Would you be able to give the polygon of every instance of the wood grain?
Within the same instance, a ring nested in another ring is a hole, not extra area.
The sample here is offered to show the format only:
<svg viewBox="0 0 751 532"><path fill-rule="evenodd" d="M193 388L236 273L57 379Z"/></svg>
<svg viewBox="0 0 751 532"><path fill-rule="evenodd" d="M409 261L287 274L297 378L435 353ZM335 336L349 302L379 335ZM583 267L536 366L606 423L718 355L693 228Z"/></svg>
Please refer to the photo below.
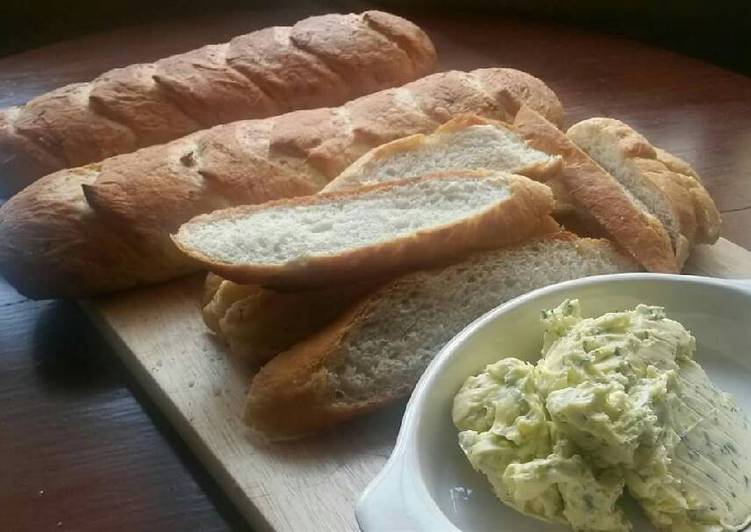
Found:
<svg viewBox="0 0 751 532"><path fill-rule="evenodd" d="M114 362L110 349L71 304L28 302L4 285L0 287L0 448L0 530L49 530L61 521L63 530L224 530L243 526L213 493L210 480L156 411L147 415L130 393L139 389ZM467 69L483 66L506 65L524 69L544 78L560 95L568 111L568 123L593 115L607 115L626 120L657 144L689 160L703 176L724 215L723 235L748 248L751 244L751 80L703 62L621 38L498 16L441 15L425 14L412 18L427 29L437 44L443 67ZM303 10L239 11L129 27L108 33L88 36L0 59L0 106L20 103L63 84L89 79L108 69L140 61L149 61L271 24L287 24L320 11L318 6ZM400 411L396 410L353 424L353 443L314 467L313 452L299 452L293 447L261 451L261 456L276 453L316 471L319 484L307 489L323 492L340 479L354 449L368 449L373 461L361 469L370 475L386 457ZM243 480L261 498L270 498L263 478ZM734 260L718 259L711 271L734 269ZM269 500L264 505L287 515L282 503ZM363 434L372 423L384 432L376 437ZM343 522L351 518L351 507L337 509ZM294 477L290 485L304 487L314 481ZM313 507L308 519L319 519L323 511ZM144 310L144 315L159 318L157 308ZM170 346L159 342L154 348L164 350ZM319 447L334 444L324 437ZM349 485L353 491L366 481ZM281 468L278 474L289 475L289 469ZM252 460L233 449L243 460Z"/></svg>

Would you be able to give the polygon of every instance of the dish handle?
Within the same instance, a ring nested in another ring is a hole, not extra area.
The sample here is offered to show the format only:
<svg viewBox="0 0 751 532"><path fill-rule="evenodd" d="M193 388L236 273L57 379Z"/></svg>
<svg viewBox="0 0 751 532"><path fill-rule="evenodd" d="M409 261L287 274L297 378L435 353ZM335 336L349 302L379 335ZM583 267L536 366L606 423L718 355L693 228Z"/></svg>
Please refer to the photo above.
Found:
<svg viewBox="0 0 751 532"><path fill-rule="evenodd" d="M405 459L404 451L391 458L377 476L367 487L358 500L355 510L356 519L362 532L387 532L415 531L433 532L446 531L459 532L456 528L432 508L426 499L423 486L419 486Z"/></svg>

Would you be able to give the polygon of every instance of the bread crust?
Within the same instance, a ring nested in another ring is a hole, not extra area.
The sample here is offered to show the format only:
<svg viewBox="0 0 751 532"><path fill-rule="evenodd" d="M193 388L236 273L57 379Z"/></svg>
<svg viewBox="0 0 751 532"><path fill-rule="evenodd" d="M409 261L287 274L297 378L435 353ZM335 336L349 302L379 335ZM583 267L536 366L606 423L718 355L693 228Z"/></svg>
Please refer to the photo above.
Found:
<svg viewBox="0 0 751 532"><path fill-rule="evenodd" d="M434 67L436 56L434 47L425 33L409 21L387 13L367 11L360 14L332 14L307 18L290 27L268 28L237 37L227 43L210 45L151 63L136 64L106 72L90 82L69 85L35 98L25 105L0 111L0 175L4 175L0 190L9 193L43 175L65 167L78 166L151 145L163 143L204 128L241 119L262 118L293 110L341 104L354 97L401 84L428 74Z"/></svg>
<svg viewBox="0 0 751 532"><path fill-rule="evenodd" d="M656 272L677 273L679 268L670 238L662 224L654 217L640 210L628 197L624 189L617 181L548 121L533 110L523 106L514 121L514 127L532 146L547 152L560 154L563 158L563 168L560 180L577 206L597 220L611 237L648 270Z"/></svg>
<svg viewBox="0 0 751 532"><path fill-rule="evenodd" d="M517 175L482 171L464 171L410 179L374 185L351 191L331 192L291 199L282 199L261 205L236 207L199 216L181 227L179 232L171 237L179 249L211 271L227 279L243 284L253 284L290 290L296 290L346 284L390 275L451 260L478 250L506 246L523 240L532 234L543 218L551 212L553 204L552 193L548 187ZM321 255L280 265L236 264L219 261L190 246L185 238L192 225L211 224L221 220L248 216L260 211L282 207L302 207L308 205L341 202L383 191L395 190L401 186L448 177L452 178L479 179L496 175L503 176L507 181L511 193L507 198L471 217L438 227L420 230L408 236L331 255Z"/></svg>
<svg viewBox="0 0 751 532"><path fill-rule="evenodd" d="M227 281L215 274L209 272L205 280L202 301L202 315L205 325L214 333L221 336L221 322L231 307L239 301L257 296L263 289L255 285L243 285Z"/></svg>
<svg viewBox="0 0 751 532"><path fill-rule="evenodd" d="M101 222L81 194L81 186L93 181L98 171L95 164L54 174L21 192L0 208L0 269L4 277L21 293L31 298L60 297L75 297L132 287L134 277L145 283L156 283L197 269L197 265L170 247L151 247L143 242L133 241Z"/></svg>
<svg viewBox="0 0 751 532"><path fill-rule="evenodd" d="M0 207L0 270L14 286L30 297L85 297L169 279L199 268L173 247L168 234L196 215L233 205L258 203L281 197L305 195L316 191L358 157L376 145L410 134L434 130L439 124L421 104L451 106L451 112L475 111L475 104L492 117L508 116L508 99L494 102L488 94L502 92L502 88L482 84L477 71L471 73L451 72L432 75L401 87L362 97L339 108L299 111L273 118L237 122L196 133L164 145L150 147L81 168L65 170L44 177ZM527 79L531 94L547 94L555 100L545 107L560 108L560 102L543 83L530 75L499 68L491 82L503 85L506 77Z"/></svg>

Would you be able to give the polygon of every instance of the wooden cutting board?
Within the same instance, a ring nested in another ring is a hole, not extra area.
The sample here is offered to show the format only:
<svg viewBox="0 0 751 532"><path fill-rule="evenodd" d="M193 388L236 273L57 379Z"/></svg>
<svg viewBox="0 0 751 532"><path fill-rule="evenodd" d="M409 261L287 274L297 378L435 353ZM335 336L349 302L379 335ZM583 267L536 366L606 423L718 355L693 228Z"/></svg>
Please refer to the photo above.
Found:
<svg viewBox="0 0 751 532"><path fill-rule="evenodd" d="M151 398L163 412L256 530L327 530L334 531L357 530L353 507L358 496L387 460L397 436L403 405L361 419L318 437L302 441L271 445L259 444L250 437L240 418L248 378L230 363L222 347L207 331L200 317L200 300L203 276L184 279L154 288L139 290L81 304L114 345L119 354ZM717 245L698 247L686 269L688 273L727 278L751 278L751 252L721 238Z"/></svg>

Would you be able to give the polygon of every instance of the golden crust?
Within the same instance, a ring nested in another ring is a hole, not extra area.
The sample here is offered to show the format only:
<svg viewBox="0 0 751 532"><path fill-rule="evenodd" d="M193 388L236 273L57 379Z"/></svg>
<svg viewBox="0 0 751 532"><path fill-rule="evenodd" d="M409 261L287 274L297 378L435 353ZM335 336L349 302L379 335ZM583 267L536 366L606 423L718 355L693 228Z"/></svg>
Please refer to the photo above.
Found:
<svg viewBox="0 0 751 532"><path fill-rule="evenodd" d="M708 192L704 187L702 179L690 165L678 157L655 147L656 158L675 173L675 178L690 192L694 207L697 220L697 228L696 239L697 243L714 243L719 237L721 225L721 217L719 211Z"/></svg>
<svg viewBox="0 0 751 532"><path fill-rule="evenodd" d="M482 84L495 101L505 102L504 107L509 114L498 118L510 123L520 108L524 105L536 111L558 127L562 127L564 120L564 110L555 93L539 79L525 72L509 69L484 68L473 71L474 75ZM502 78L503 83L499 83L498 77Z"/></svg>
<svg viewBox="0 0 751 532"><path fill-rule="evenodd" d="M676 273L679 269L669 236L660 222L634 205L618 182L572 142L558 129L532 109L522 107L513 123L514 127L531 145L549 153L557 153L563 157L563 168L561 180L577 207L589 214L600 224L611 237L649 271Z"/></svg>
<svg viewBox="0 0 751 532"><path fill-rule="evenodd" d="M224 284L244 287L244 296L227 301L226 294L220 294L214 304L226 308L218 321L219 336L226 341L233 356L256 366L260 366L281 352L315 333L344 312L354 301L374 288L379 282L368 280L362 283L315 290L292 292L283 292L224 281ZM234 288L235 292L229 296L238 294L238 288Z"/></svg>
<svg viewBox="0 0 751 532"><path fill-rule="evenodd" d="M212 273L208 273L205 282L204 289L202 314L204 322L209 329L217 335L222 336L221 323L230 308L239 301L254 297L263 290L255 285L244 285L231 282L225 280L219 276Z"/></svg>
<svg viewBox="0 0 751 532"><path fill-rule="evenodd" d="M149 247L142 242L130 240L102 223L86 202L81 192L81 186L91 182L98 172L95 164L73 170L67 170L43 178L15 196L0 208L0 271L15 288L28 297L87 297L102 292L129 288L139 283L158 282L195 270L197 265L171 247Z"/></svg>

